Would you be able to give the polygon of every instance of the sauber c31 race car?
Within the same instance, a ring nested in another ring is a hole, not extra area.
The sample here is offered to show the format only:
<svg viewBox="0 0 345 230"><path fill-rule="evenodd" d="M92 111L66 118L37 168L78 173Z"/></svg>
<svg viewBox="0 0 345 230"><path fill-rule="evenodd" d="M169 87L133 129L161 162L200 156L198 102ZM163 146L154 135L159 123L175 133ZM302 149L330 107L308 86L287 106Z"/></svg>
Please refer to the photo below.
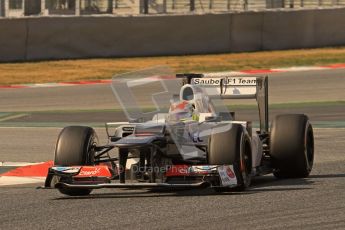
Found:
<svg viewBox="0 0 345 230"><path fill-rule="evenodd" d="M109 142L103 146L99 144L97 135L92 127L80 126L68 126L61 131L56 144L54 166L49 169L45 184L46 188L56 188L62 193L68 195L88 195L93 189L106 188L166 188L170 189L181 188L186 189L212 187L216 192L231 191L243 191L250 185L252 177L272 173L278 178L303 178L309 175L313 166L314 150L313 128L305 114L286 114L276 116L269 127L268 106L268 77L231 76L226 74L178 74L172 78L170 74L155 73L151 70L140 79L127 79L123 82L120 77L114 77L112 85L113 91L128 117L128 122L115 122L105 124ZM157 108L165 106L167 110L163 113L161 108L149 113L138 112L129 88L144 85L148 82L161 82L166 81L163 85L164 93L152 94ZM232 99L253 99L257 100L259 119L258 128L253 128L252 121L237 121L235 112L228 110L229 106L222 103ZM170 92L172 87L178 81L179 92ZM141 72L136 72L136 76L140 77Z"/></svg>

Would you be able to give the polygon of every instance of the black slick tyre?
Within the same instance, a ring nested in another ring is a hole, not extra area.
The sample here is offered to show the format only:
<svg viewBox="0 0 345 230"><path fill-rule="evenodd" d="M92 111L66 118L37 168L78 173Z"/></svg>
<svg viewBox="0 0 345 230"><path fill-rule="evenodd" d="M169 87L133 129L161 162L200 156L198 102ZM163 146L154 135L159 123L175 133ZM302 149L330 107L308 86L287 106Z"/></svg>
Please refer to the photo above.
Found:
<svg viewBox="0 0 345 230"><path fill-rule="evenodd" d="M213 165L233 165L235 174L238 181L238 185L236 188L218 187L214 187L215 191L219 192L230 191L242 191L249 187L251 180L251 169L252 165L251 160L251 147L250 140L249 136L245 133L244 128L239 124L232 124L231 129L226 131L212 134L209 140L208 164Z"/></svg>
<svg viewBox="0 0 345 230"><path fill-rule="evenodd" d="M278 115L272 123L270 138L270 152L274 169L274 175L278 178L301 178L308 177L313 167L314 155L314 142L313 129L307 116L303 114L289 114L285 115Z"/></svg>
<svg viewBox="0 0 345 230"><path fill-rule="evenodd" d="M93 147L98 143L98 138L93 128L81 126L68 126L63 129L60 133L56 144L54 165L59 166L73 166L94 165L94 153ZM91 193L92 189L81 189L59 188L59 191L64 194L72 196L76 196L87 195Z"/></svg>

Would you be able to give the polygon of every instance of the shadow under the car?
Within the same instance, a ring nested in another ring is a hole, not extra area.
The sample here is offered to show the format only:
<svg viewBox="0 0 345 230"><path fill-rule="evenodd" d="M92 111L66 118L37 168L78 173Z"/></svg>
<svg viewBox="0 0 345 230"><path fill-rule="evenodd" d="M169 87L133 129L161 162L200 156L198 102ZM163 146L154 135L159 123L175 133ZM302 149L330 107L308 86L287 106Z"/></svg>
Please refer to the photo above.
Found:
<svg viewBox="0 0 345 230"><path fill-rule="evenodd" d="M312 185L313 181L310 179L290 179L278 180L271 176L265 176L263 177L259 177L252 181L252 186L248 190L241 192L224 192L220 193L216 192L211 188L200 189L180 190L163 189L147 190L138 191L138 190L133 191L126 189L116 190L116 192L107 192L101 193L91 194L87 196L65 196L56 198L53 200L87 199L95 199L118 198L141 198L164 197L176 197L181 196L185 197L190 196L210 196L233 195L247 195L254 194L260 192L274 192L303 190L312 189L311 187L305 187L305 185Z"/></svg>
<svg viewBox="0 0 345 230"><path fill-rule="evenodd" d="M144 189L141 191L137 191L139 190L134 191L119 189L114 192L105 192L93 194L86 196L65 196L56 198L55 200L84 199L93 199L116 198L143 198L166 197L174 197L181 196L185 197L190 196L202 196L225 195L229 195L230 193L216 193L213 189L209 188L202 189L194 189L174 191L175 190L150 190ZM249 190L244 192L230 192L234 195L239 194L237 195L251 193Z"/></svg>

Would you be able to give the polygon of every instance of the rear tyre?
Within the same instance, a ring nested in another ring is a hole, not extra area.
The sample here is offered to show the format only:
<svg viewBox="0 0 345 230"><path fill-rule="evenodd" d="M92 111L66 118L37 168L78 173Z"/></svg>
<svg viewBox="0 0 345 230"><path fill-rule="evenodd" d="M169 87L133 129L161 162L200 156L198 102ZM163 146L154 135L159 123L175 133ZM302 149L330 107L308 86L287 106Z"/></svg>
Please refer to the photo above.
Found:
<svg viewBox="0 0 345 230"><path fill-rule="evenodd" d="M313 129L307 116L303 114L290 114L286 115L278 115L274 120L272 124L270 138L270 152L275 169L274 170L274 175L278 178L301 178L308 177L313 167L314 155L314 142Z"/></svg>
<svg viewBox="0 0 345 230"><path fill-rule="evenodd" d="M79 126L70 126L64 128L59 135L56 145L54 165L61 166L71 166L94 165L94 155L95 153L93 147L98 143L98 139L97 135L93 129L89 127ZM72 196L78 196L87 195L91 193L92 189L81 189L59 188L59 191L64 194Z"/></svg>
<svg viewBox="0 0 345 230"><path fill-rule="evenodd" d="M232 124L232 127L228 131L219 133L212 134L209 140L208 163L211 165L233 165L235 174L238 181L238 185L236 188L218 187L214 187L215 191L219 192L232 191L242 191L249 187L251 180L251 169L252 165L251 160L251 149L250 138L245 132L243 128L240 124Z"/></svg>

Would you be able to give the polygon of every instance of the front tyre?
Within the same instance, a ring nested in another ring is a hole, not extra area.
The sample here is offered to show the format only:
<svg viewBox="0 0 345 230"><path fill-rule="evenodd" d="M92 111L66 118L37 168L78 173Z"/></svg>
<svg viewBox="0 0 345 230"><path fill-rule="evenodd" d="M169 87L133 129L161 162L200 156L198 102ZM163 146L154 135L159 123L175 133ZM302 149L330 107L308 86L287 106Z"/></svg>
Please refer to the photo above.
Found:
<svg viewBox="0 0 345 230"><path fill-rule="evenodd" d="M91 127L77 126L68 126L63 129L60 133L56 144L54 165L59 166L73 166L94 165L94 154L95 156L94 146L96 146L98 142L98 138L96 132ZM91 193L92 189L81 189L59 188L59 191L64 194L72 196L78 196L87 195Z"/></svg>
<svg viewBox="0 0 345 230"><path fill-rule="evenodd" d="M274 168L274 175L278 178L301 178L308 177L312 169L314 160L314 138L312 125L311 125L307 116L303 114L288 114L286 115L278 115L272 123L270 138L270 152Z"/></svg>
<svg viewBox="0 0 345 230"><path fill-rule="evenodd" d="M213 165L233 165L237 180L238 180L238 185L236 188L218 187L214 187L215 191L219 192L228 191L242 191L249 187L251 180L251 170L252 166L251 155L251 144L249 136L245 132L243 127L239 124L232 124L231 128L225 132L216 133L212 134L209 140L208 164Z"/></svg>

